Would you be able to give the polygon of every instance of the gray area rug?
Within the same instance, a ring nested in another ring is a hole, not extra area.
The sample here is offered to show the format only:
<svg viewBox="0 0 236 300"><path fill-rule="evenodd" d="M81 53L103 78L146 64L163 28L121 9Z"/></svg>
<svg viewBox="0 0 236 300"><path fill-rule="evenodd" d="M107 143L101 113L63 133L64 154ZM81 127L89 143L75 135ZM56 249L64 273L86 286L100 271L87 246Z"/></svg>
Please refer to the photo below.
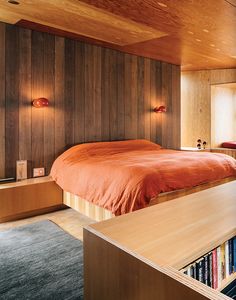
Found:
<svg viewBox="0 0 236 300"><path fill-rule="evenodd" d="M73 237L65 232L52 222L46 220L12 229L4 232L0 232L0 300L15 299L13 300L22 299L55 299L59 300L76 299L83 299L83 249L82 242Z"/></svg>

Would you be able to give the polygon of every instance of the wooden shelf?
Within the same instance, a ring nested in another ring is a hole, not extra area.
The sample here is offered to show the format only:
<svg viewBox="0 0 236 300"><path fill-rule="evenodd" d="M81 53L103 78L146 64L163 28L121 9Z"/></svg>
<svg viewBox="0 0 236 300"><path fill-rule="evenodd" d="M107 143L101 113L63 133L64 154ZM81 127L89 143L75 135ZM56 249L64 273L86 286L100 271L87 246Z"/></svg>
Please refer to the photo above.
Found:
<svg viewBox="0 0 236 300"><path fill-rule="evenodd" d="M232 274L227 278L222 281L221 286L216 290L221 291L226 287L232 282L236 279L236 272L235 272Z"/></svg>
<svg viewBox="0 0 236 300"><path fill-rule="evenodd" d="M192 147L181 147L180 150L183 151L201 151L199 152L204 151L202 152L206 151L204 152L210 152L210 149L209 148L201 149L196 148Z"/></svg>
<svg viewBox="0 0 236 300"><path fill-rule="evenodd" d="M60 187L53 181L51 177L45 176L46 177L33 178L20 181L2 184L0 186L0 222L4 222L21 218L55 210L63 207L62 202L62 191Z"/></svg>
<svg viewBox="0 0 236 300"><path fill-rule="evenodd" d="M116 282L121 287L120 271L126 278L122 268L121 259L127 260L123 267L133 274L147 272L145 276L151 276L151 282L157 286L160 293L167 293L166 288L175 290L175 299L230 299L222 294L178 271L184 267L236 235L236 204L235 200L236 188L236 181L234 181L164 203L102 222L90 225L84 230L85 270L85 293L91 300L93 291L103 294L102 287L116 288ZM133 282L128 281L123 288L129 288L129 283L131 289L137 288L141 294L145 288L151 290L151 286L133 286ZM191 297L182 285L190 287L195 292ZM105 266L108 259L111 259L111 269ZM104 275L109 282L107 286L103 281ZM139 275L140 282L146 279ZM178 289L181 297L176 295ZM173 299L166 296L165 300ZM93 253L99 253L98 257ZM153 289L153 295L157 295ZM92 268L95 263L96 269ZM101 267L101 271L97 270ZM114 280L114 284L110 277Z"/></svg>

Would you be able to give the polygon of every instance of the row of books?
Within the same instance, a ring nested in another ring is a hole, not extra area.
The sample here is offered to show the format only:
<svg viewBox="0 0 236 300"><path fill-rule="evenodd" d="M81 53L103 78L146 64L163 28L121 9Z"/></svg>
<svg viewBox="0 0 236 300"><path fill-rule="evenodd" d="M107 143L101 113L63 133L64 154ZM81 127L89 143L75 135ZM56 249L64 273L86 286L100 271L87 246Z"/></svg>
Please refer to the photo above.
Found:
<svg viewBox="0 0 236 300"><path fill-rule="evenodd" d="M227 241L226 242L189 265L183 269L184 273L215 289L219 288L221 286L221 282L228 277L233 273L236 272L236 235L235 237Z"/></svg>

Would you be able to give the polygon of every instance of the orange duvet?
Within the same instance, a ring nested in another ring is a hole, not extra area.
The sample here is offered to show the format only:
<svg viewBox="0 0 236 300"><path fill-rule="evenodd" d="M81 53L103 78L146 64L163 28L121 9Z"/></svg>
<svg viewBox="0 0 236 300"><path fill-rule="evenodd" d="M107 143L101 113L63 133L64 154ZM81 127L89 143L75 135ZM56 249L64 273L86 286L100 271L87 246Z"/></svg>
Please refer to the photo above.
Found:
<svg viewBox="0 0 236 300"><path fill-rule="evenodd" d="M228 156L223 154L204 152L195 152L179 151L163 149L158 145L145 140L131 140L129 141L103 142L83 144L75 146L65 152L55 160L51 171L51 175L56 182L64 190L79 196L111 211L116 215L127 213L147 206L151 199L161 193L190 187L231 176L236 176L236 160Z"/></svg>

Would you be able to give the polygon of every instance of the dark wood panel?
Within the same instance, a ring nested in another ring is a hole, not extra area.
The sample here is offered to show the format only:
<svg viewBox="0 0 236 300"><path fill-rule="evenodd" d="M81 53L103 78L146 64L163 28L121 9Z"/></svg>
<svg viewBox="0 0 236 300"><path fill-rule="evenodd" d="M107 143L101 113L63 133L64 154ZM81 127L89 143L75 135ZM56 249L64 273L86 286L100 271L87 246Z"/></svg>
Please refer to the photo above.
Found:
<svg viewBox="0 0 236 300"><path fill-rule="evenodd" d="M125 96L124 98L125 87L124 89L125 83L124 85L125 78L124 73L125 75L125 61L124 54L120 52L116 52L117 60L117 67L116 65L117 71L117 92L116 90L117 96L117 115L118 119L117 130L117 137L115 137L119 140L124 139L125 135Z"/></svg>
<svg viewBox="0 0 236 300"><path fill-rule="evenodd" d="M1 23L0 24L0 178L4 178L5 176L5 24Z"/></svg>
<svg viewBox="0 0 236 300"><path fill-rule="evenodd" d="M31 68L32 72L32 99L36 99L44 96L44 38L45 34L32 31L32 64ZM39 167L44 167L44 109L39 109L32 106L32 168Z"/></svg>
<svg viewBox="0 0 236 300"><path fill-rule="evenodd" d="M32 108L31 103L32 99L31 82L31 31L23 29L20 29L19 36L19 90L19 142L19 158L27 161L27 172L29 177L33 176L32 175L32 155L31 157L32 150L31 145L32 147L31 139L32 135L31 118Z"/></svg>
<svg viewBox="0 0 236 300"><path fill-rule="evenodd" d="M172 65L172 94L171 99L172 99L171 103L172 111L172 126L168 125L172 128L172 138L168 137L171 139L171 148L178 149L180 148L181 144L181 111L180 90L180 67L178 66Z"/></svg>
<svg viewBox="0 0 236 300"><path fill-rule="evenodd" d="M85 140L85 118L84 114L85 108L85 79L84 75L85 71L85 44L78 42L75 46L75 109L75 115L76 115L74 127L75 141L75 143L83 143Z"/></svg>
<svg viewBox="0 0 236 300"><path fill-rule="evenodd" d="M65 107L64 105L65 113L65 140L66 146L67 148L74 144L74 122L75 116L74 112L75 90L74 91L75 83L75 63L74 65L75 59L75 41L71 40L65 40L65 83L64 81L65 87L64 95Z"/></svg>
<svg viewBox="0 0 236 300"><path fill-rule="evenodd" d="M64 60L65 54L65 39L60 37L55 37L55 106L54 104L55 112L55 157L61 154L65 149L66 142L65 141L65 125L64 127L65 121L65 84L64 86L65 78L65 58Z"/></svg>
<svg viewBox="0 0 236 300"><path fill-rule="evenodd" d="M48 175L53 160L67 148L72 145L83 142L145 138L173 148L179 136L178 118L179 104L179 67L174 66L145 58L122 53L117 51L34 31L19 28L8 24L5 31L5 25L0 27L3 34L0 38L0 50L2 54L0 61L1 68L0 75L3 79L0 83L3 87L0 92L0 112L1 116L0 131L2 136L0 142L1 159L0 170L1 175L15 176L15 161L20 158L28 160L30 176L33 167L45 167ZM40 97L45 97L49 99L49 108L39 109L32 107L31 100ZM166 103L170 119L164 114L156 114L152 111L154 107ZM4 138L5 130L7 134L6 144ZM4 56L6 50L6 69ZM4 119L6 109L6 125ZM4 35L6 31L6 46ZM10 155L5 158L5 152Z"/></svg>
<svg viewBox="0 0 236 300"><path fill-rule="evenodd" d="M6 173L7 177L15 176L16 162L19 158L19 28L8 25L6 27L6 83L5 87L6 91L6 124L5 128L6 138L5 150L6 156L5 155Z"/></svg>
<svg viewBox="0 0 236 300"><path fill-rule="evenodd" d="M125 54L125 88L124 86L125 92L124 98L125 100L125 138L128 139L136 139L138 136L138 130L137 126L138 122L137 116L138 108L137 103L138 105L137 98L137 58L138 57L127 54Z"/></svg>
<svg viewBox="0 0 236 300"><path fill-rule="evenodd" d="M101 134L102 140L107 141L111 140L110 139L110 111L112 108L112 106L116 106L116 100L115 98L111 99L111 92L114 88L115 87L111 84L113 83L111 79L111 67L112 63L111 50L107 49L103 49L101 58L102 60L102 78L103 84L101 88L101 95L102 99L101 108Z"/></svg>
<svg viewBox="0 0 236 300"><path fill-rule="evenodd" d="M101 141L101 48L96 46L86 45L85 50L86 55L85 56L85 141Z"/></svg>
<svg viewBox="0 0 236 300"><path fill-rule="evenodd" d="M48 128L54 129L55 123L55 116L54 111L55 99L54 101L55 93L54 81L55 79L55 37L46 33L44 36L44 61L43 59L44 67L44 89L43 96L49 100L49 108L43 109L44 115L44 166L48 175L52 164L55 159L54 147L55 135L55 131Z"/></svg>
<svg viewBox="0 0 236 300"><path fill-rule="evenodd" d="M173 128L168 125L172 124L172 108L171 104L172 98L172 70L171 65L167 63L163 63L162 66L162 105L166 106L167 110L167 113L163 114L164 113L161 113L162 123L162 146L166 148L171 148L172 140L168 137L171 137Z"/></svg>

